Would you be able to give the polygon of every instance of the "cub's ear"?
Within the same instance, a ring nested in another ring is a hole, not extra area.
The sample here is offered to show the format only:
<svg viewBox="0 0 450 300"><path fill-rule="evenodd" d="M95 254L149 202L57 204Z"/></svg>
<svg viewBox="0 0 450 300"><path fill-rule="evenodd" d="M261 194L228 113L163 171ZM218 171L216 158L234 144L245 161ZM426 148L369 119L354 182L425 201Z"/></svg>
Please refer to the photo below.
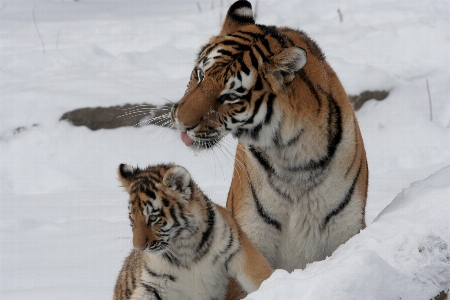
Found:
<svg viewBox="0 0 450 300"><path fill-rule="evenodd" d="M125 164L120 164L119 168L118 169L119 180L122 184L122 185L129 193L131 188L131 184L136 175L140 173L141 170L137 167L138 168L133 168L132 166Z"/></svg>
<svg viewBox="0 0 450 300"><path fill-rule="evenodd" d="M221 30L220 35L223 36L232 33L236 31L241 27L248 24L255 24L255 21L253 15L252 7L249 1L244 0L240 0L232 4L228 11Z"/></svg>
<svg viewBox="0 0 450 300"><path fill-rule="evenodd" d="M295 76L295 73L304 67L307 62L307 55L305 50L301 48L297 47L291 47L284 50L278 54L272 57L272 61L273 73L276 79L282 84L288 84L292 82Z"/></svg>
<svg viewBox="0 0 450 300"><path fill-rule="evenodd" d="M163 183L168 187L173 190L179 192L185 199L189 199L192 191L190 187L191 177L190 173L184 168L180 166L175 166L168 170L165 174L163 179Z"/></svg>

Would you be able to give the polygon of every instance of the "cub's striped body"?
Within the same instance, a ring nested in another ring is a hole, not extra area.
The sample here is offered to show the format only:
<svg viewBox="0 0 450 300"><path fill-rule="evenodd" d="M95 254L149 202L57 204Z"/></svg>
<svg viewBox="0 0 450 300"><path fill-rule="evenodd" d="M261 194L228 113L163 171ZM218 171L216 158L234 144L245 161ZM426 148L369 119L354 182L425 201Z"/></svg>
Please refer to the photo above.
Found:
<svg viewBox="0 0 450 300"><path fill-rule="evenodd" d="M233 178L229 192L227 204L242 229L268 260L273 268L291 270L305 267L307 263L323 259L365 227L364 215L367 195L368 171L365 150L355 115L347 96L337 76L327 62L320 48L303 32L289 28L258 25L254 23L250 2L237 0L230 8L220 34L214 37L201 49L185 95L172 110L172 117L186 145L197 148L211 148L225 135L230 133L238 139Z"/></svg>
<svg viewBox="0 0 450 300"><path fill-rule="evenodd" d="M272 270L264 257L257 251L237 225L228 210L213 203L206 197L191 178L187 170L179 166L169 164L150 167L142 170L125 165L119 166L119 179L130 194L129 214L133 230L133 244L135 248L126 259L115 285L114 300L134 299L169 300L176 299L197 300L224 299L229 277L235 278L248 293L256 290L262 282L272 274Z"/></svg>

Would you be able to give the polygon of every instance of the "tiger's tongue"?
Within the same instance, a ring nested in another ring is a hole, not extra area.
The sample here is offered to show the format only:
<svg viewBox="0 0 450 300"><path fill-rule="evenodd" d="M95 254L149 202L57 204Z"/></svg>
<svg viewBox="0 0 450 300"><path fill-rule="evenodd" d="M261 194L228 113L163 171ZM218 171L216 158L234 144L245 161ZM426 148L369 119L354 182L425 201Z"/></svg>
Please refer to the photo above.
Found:
<svg viewBox="0 0 450 300"><path fill-rule="evenodd" d="M181 132L181 139L184 143L188 147L192 145L193 141L188 135L185 131Z"/></svg>

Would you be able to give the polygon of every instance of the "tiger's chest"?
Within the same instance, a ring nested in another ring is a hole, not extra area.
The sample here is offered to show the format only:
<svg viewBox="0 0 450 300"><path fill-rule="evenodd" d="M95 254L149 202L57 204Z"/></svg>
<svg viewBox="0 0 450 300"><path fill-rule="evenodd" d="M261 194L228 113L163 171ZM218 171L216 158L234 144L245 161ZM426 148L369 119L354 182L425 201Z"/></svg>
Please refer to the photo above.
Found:
<svg viewBox="0 0 450 300"><path fill-rule="evenodd" d="M144 266L141 277L141 283L145 286L149 286L153 287L161 299L173 300L177 299L196 300L201 300L220 299L224 296L228 282L228 276L224 266L225 262L220 258L215 261L213 257L205 257L196 264L189 267L178 267L170 264L163 260L153 257L149 258L147 257L145 262L148 268ZM147 294L148 299L152 299L152 293Z"/></svg>
<svg viewBox="0 0 450 300"><path fill-rule="evenodd" d="M359 231L357 227L349 233L347 229L357 224L357 220L352 219L359 215L350 212L360 208L354 206L355 202L349 204L339 220L334 219L323 226L327 217L345 195L346 189L341 187L337 184L339 176L333 168L316 174L305 172L290 173L281 175L264 169L258 161L255 159L249 162L254 164L249 177L249 188L242 201L248 204L237 215L238 222L256 246L269 261L273 268L281 268L290 271L297 269L303 269L308 263L324 259L352 235ZM315 183L315 179L320 180L320 184Z"/></svg>

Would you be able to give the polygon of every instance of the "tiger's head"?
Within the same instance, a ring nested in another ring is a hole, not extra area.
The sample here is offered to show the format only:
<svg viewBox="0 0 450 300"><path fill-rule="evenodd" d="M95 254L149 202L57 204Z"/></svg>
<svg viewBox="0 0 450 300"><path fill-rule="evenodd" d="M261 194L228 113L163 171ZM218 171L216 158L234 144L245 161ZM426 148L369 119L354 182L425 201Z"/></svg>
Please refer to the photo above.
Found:
<svg viewBox="0 0 450 300"><path fill-rule="evenodd" d="M172 110L172 118L176 127L181 131L181 139L188 146L192 146L198 149L210 148L228 133L250 144L264 144L274 133L267 131L271 123L280 121L283 117L277 108L278 102L290 92L290 86L297 72L306 65L306 50L295 46L287 37L283 37L275 27L256 25L253 16L252 8L249 2L240 0L234 3L229 9L220 34L211 38L208 44L201 48L185 94Z"/></svg>
<svg viewBox="0 0 450 300"><path fill-rule="evenodd" d="M178 240L192 236L194 234L197 212L195 211L196 205L192 199L195 193L196 187L189 173L185 168L171 164L151 166L144 169L134 168L128 165L120 164L118 171L119 179L123 186L130 195L129 202L129 217L133 232L133 245L136 250L159 251L164 249L174 242Z"/></svg>

